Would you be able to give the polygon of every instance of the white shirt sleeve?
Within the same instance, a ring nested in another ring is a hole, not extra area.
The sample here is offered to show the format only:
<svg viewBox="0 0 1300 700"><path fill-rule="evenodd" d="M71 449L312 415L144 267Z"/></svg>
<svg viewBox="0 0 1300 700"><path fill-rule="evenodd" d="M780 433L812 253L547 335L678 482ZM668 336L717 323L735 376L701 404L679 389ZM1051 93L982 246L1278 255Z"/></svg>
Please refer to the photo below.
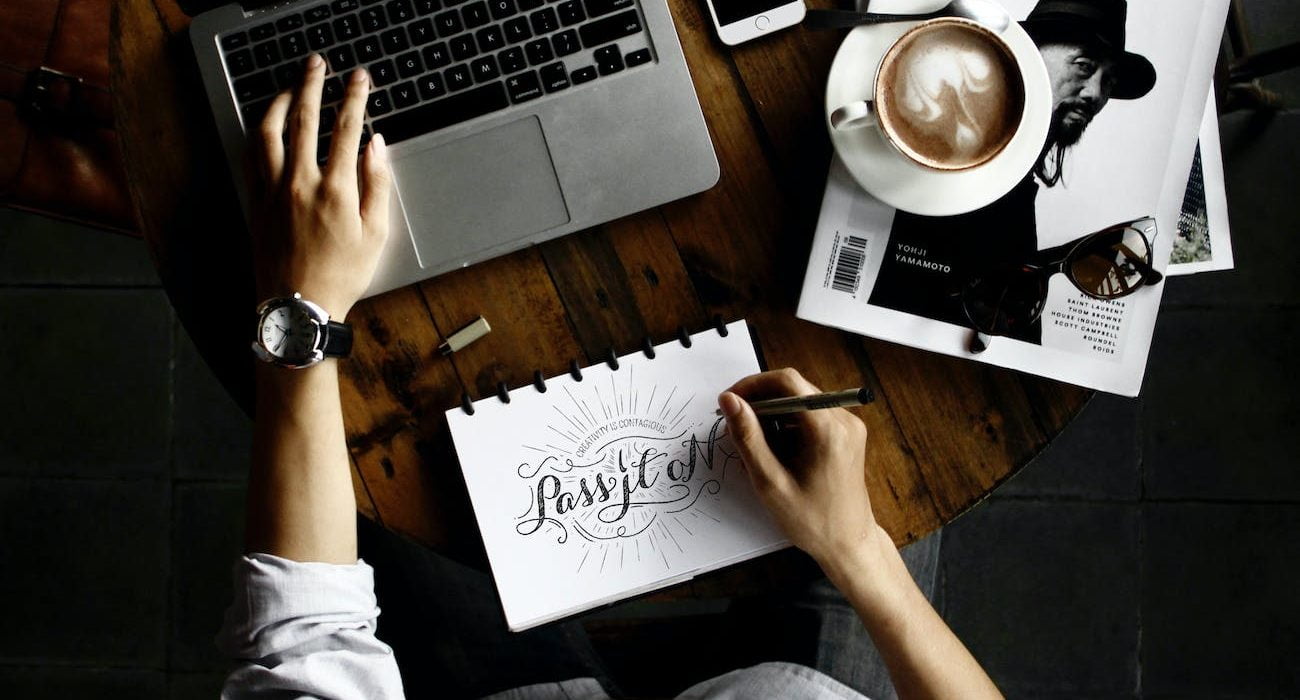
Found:
<svg viewBox="0 0 1300 700"><path fill-rule="evenodd" d="M263 553L241 557L234 567L234 601L226 612L224 624L216 640L218 648L238 664L227 679L222 694L223 700L262 698L390 699L404 697L399 671L391 648L374 637L379 610L374 593L373 569L362 561L352 565L296 562Z"/></svg>

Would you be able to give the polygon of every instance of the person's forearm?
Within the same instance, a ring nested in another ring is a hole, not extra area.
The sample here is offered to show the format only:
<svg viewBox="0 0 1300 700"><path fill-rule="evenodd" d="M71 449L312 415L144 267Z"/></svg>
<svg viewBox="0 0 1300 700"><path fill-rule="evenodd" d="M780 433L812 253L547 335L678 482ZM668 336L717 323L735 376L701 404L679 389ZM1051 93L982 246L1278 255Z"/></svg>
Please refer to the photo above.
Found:
<svg viewBox="0 0 1300 700"><path fill-rule="evenodd" d="M972 698L1001 697L1000 693L979 664L939 616L914 582L896 548L883 530L878 530L878 536L866 542L856 551L846 553L822 565L828 576L854 607L889 669L891 678L901 699L951 697Z"/></svg>
<svg viewBox="0 0 1300 700"><path fill-rule="evenodd" d="M267 553L293 560L349 564L357 562L354 494L342 418L336 360L329 359L305 370L290 370L259 363L257 368L256 407L252 469L249 480L246 543L248 551Z"/></svg>

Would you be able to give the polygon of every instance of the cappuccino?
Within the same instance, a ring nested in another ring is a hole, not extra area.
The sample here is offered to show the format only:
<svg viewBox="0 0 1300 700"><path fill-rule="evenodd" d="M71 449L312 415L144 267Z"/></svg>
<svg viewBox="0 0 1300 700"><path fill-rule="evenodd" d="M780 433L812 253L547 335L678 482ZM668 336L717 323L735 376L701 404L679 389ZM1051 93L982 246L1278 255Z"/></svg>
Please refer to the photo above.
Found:
<svg viewBox="0 0 1300 700"><path fill-rule="evenodd" d="M985 163L1003 150L1018 130L1025 106L1024 82L1010 49L990 30L970 20L946 18L928 21L907 32L885 53L876 76L874 107L880 128L891 142L908 157L925 166L942 170L963 170Z"/></svg>

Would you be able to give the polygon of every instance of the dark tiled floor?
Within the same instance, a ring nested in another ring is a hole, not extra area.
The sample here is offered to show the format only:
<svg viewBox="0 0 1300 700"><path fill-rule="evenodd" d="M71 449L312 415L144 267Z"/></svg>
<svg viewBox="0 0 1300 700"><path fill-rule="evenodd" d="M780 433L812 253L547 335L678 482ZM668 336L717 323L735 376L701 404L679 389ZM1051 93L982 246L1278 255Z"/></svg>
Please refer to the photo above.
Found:
<svg viewBox="0 0 1300 700"><path fill-rule="evenodd" d="M1294 453L1298 384L1291 355L1297 341L1300 208L1293 202L1300 151L1300 114L1286 113L1267 119L1238 113L1221 120L1238 271L1169 280L1141 400L1098 396L1044 453L991 498L945 530L940 598L945 616L1011 697L1241 697L1300 696L1300 609L1294 583L1300 576L1300 476ZM239 547L250 424L207 371L168 308L141 242L0 209L0 531L0 597L11 605L0 628L0 697L212 698L220 686L222 664L210 642L228 597L230 558ZM1251 0L1247 6L1262 47L1295 39L1297 5L1289 0ZM1268 84L1295 99L1296 71ZM92 354L80 346L87 335L97 340Z"/></svg>

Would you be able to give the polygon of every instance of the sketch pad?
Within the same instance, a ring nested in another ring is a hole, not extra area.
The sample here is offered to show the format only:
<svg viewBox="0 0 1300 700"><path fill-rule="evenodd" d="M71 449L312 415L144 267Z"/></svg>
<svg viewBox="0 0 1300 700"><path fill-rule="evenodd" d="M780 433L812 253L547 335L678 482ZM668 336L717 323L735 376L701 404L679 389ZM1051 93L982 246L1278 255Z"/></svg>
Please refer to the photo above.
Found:
<svg viewBox="0 0 1300 700"><path fill-rule="evenodd" d="M760 370L744 320L726 326L726 336L713 329L691 336L690 348L677 339L654 347L653 356L641 351L618 358L616 370L606 362L581 369L581 381L568 374L545 380L545 393L531 385L509 392L509 403L493 397L474 402L472 415L459 407L446 413L509 628L517 631L665 586L784 547L788 544L755 496L722 420L715 415L717 395L741 378Z"/></svg>

